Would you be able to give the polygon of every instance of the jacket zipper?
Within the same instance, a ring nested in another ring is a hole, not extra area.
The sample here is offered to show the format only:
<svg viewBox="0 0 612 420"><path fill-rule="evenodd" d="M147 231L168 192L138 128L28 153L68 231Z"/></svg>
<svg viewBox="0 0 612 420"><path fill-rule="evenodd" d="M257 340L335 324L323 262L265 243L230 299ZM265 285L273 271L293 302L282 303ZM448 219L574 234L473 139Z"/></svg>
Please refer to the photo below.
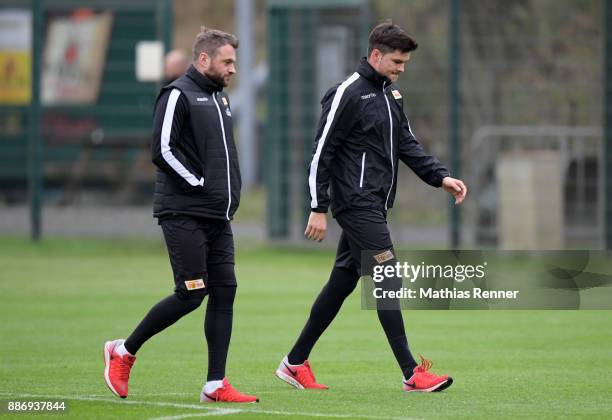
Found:
<svg viewBox="0 0 612 420"><path fill-rule="evenodd" d="M230 171L230 167L229 156L224 126L222 115L217 101L216 100L216 95L213 93L212 97L217 109L224 144L226 157L227 173L228 197L228 204L226 212L226 219L230 221L229 213L231 205L231 190Z"/></svg>
<svg viewBox="0 0 612 420"><path fill-rule="evenodd" d="M359 187L362 188L363 188L363 184L364 172L365 164L366 152L364 151L362 155L361 170Z"/></svg>
<svg viewBox="0 0 612 420"><path fill-rule="evenodd" d="M385 203L385 210L389 209L388 208L388 201L392 190L394 185L394 172L393 149L393 125L391 111L389 102L387 97L385 93L385 82L383 82L382 91L383 95L385 99L388 110L389 119L390 125L390 134L389 138L390 144L390 152L391 150L390 157L391 167L392 171L391 184Z"/></svg>

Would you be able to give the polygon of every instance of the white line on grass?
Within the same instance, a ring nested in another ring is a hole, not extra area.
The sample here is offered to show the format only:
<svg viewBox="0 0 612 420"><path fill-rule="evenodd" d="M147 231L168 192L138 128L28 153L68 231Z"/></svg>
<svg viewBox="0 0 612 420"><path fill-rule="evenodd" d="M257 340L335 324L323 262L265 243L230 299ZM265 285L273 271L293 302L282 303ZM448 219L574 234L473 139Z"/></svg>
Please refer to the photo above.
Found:
<svg viewBox="0 0 612 420"><path fill-rule="evenodd" d="M196 413L177 415L173 416L159 417L148 419L149 420L177 420L189 418L199 417L216 416L220 416L238 413L244 411L240 409L215 409L214 411L210 411L205 413Z"/></svg>
<svg viewBox="0 0 612 420"><path fill-rule="evenodd" d="M400 417L376 416L367 415L345 414L330 413L302 412L268 410L249 409L236 409L234 413L254 413L283 416L302 416L311 417L334 418L366 419L371 420L423 420L418 418ZM207 412L205 413L196 413L165 417L159 417L147 419L148 420L173 420L189 418L202 417L220 415L234 414L233 412L221 413Z"/></svg>
<svg viewBox="0 0 612 420"><path fill-rule="evenodd" d="M380 420L423 420L423 419L404 417L375 416L368 415L352 414L325 413L307 412L280 411L270 410L245 409L241 409L241 411L246 412L268 414L272 415L291 416L319 417L328 418L342 418L357 419Z"/></svg>
<svg viewBox="0 0 612 420"><path fill-rule="evenodd" d="M408 417L400 417L378 416L354 414L327 413L289 411L267 410L253 409L247 408L233 409L217 407L210 407L204 404L188 404L157 401L148 401L86 396L66 395L15 394L13 393L0 392L1 396L12 398L42 398L66 400L91 401L106 402L116 404L147 405L152 406L182 408L201 410L207 410L207 413L194 413L191 415L186 414L181 417L164 417L164 419L187 418L186 416L197 417L207 415L223 415L242 412L287 416L304 416L317 417L340 418L357 418L373 420L418 420L418 418ZM221 414L220 410L231 410L231 412Z"/></svg>

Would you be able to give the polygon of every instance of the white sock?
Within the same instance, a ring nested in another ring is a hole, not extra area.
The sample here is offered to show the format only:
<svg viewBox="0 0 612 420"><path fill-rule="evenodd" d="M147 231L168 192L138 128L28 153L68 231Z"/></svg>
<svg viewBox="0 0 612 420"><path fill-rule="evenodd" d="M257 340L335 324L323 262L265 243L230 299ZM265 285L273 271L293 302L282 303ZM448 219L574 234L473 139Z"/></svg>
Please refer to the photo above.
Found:
<svg viewBox="0 0 612 420"><path fill-rule="evenodd" d="M299 364L295 365L289 363L288 359L288 355L287 357L286 355L283 361L285 363L289 366L303 366L303 364Z"/></svg>
<svg viewBox="0 0 612 420"><path fill-rule="evenodd" d="M204 392L210 394L212 393L222 386L223 382L222 380L216 380L214 381L208 381L204 386Z"/></svg>
<svg viewBox="0 0 612 420"><path fill-rule="evenodd" d="M127 350L124 345L124 342L122 342L121 345L117 346L115 350L119 355L123 357L124 355L128 354L132 356Z"/></svg>

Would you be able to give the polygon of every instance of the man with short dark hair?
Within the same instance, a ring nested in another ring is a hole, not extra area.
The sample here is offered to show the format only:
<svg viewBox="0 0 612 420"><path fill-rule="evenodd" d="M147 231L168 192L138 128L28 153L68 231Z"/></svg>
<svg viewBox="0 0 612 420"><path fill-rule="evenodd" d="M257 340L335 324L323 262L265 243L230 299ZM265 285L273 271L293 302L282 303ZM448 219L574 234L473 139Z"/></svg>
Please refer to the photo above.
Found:
<svg viewBox="0 0 612 420"><path fill-rule="evenodd" d="M362 261L362 251L374 251L376 263L394 265L397 261L386 221L387 211L392 207L396 188L398 159L404 162L425 182L435 187L441 187L453 195L457 205L466 197L467 188L462 181L450 177L446 168L434 157L426 153L414 136L404 111L402 97L395 83L418 44L398 26L387 21L374 28L370 35L368 57L363 59L353 74L325 94L322 101L322 112L317 131L317 137L309 172L311 211L305 234L311 240L323 241L327 229L326 212L330 206L334 217L342 229L334 266L328 281L313 304L309 318L294 346L278 367L276 376L297 388L327 389L327 386L317 383L307 359L316 342L338 313L344 300L355 289L362 272L362 266L373 265L375 261ZM432 362L423 359L419 366L410 352L398 300L387 305L377 301L378 317L404 377L403 386L404 391L440 391L451 385L453 379L446 375L439 376L429 371Z"/></svg>
<svg viewBox="0 0 612 420"><path fill-rule="evenodd" d="M243 394L234 389L225 377L225 368L232 327L233 307L237 284L234 269L234 243L230 222L239 204L241 183L237 152L233 139L232 116L228 96L222 91L235 73L237 38L231 34L203 27L193 44L194 60L186 73L160 91L155 107L152 148L152 159L157 167L154 204L154 214L162 228L174 276L174 293L157 303L126 340L107 341L104 346L105 382L111 391L122 398L127 398L129 375L136 353L147 340L199 307L207 294L208 299L204 324L204 332L208 347L208 375L200 396L201 402L254 402L259 400L254 396Z"/></svg>

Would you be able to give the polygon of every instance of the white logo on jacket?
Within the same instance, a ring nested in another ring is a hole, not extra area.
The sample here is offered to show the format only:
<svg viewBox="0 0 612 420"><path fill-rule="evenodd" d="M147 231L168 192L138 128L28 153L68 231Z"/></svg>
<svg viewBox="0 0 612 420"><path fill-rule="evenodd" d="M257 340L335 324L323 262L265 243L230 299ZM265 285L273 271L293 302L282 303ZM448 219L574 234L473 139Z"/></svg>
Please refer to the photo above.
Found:
<svg viewBox="0 0 612 420"><path fill-rule="evenodd" d="M361 99L364 100L373 98L377 96L376 93L372 92L371 93L364 95L361 96Z"/></svg>

